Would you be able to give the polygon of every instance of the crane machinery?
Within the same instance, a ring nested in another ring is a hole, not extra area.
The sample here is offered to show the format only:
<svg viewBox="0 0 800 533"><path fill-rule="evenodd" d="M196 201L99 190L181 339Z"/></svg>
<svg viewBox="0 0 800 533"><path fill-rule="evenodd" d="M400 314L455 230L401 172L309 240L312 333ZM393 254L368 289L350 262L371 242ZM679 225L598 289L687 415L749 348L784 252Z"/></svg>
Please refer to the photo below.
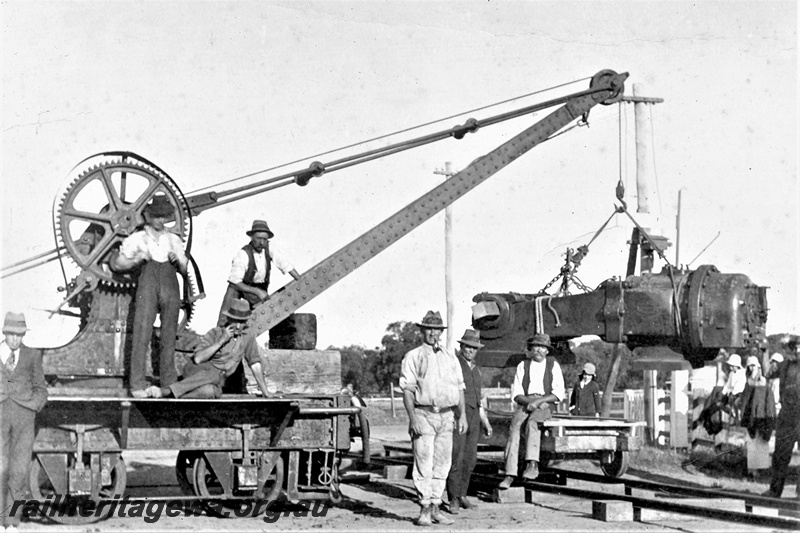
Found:
<svg viewBox="0 0 800 533"><path fill-rule="evenodd" d="M135 306L135 278L107 267L123 239L143 224L143 208L157 194L165 194L174 208L172 231L181 236L191 257L193 218L205 211L289 184L305 185L324 174L443 139L458 139L498 123L555 107L550 113L318 263L255 307L247 325L254 334L304 327L296 311L420 225L539 144L577 120L586 121L593 106L619 102L628 74L605 69L592 76L588 89L491 117L468 120L460 125L400 143L293 171L248 185L187 195L167 172L140 155L125 151L101 153L84 160L85 169L58 195L53 216L56 249L3 269L3 277L63 256L78 266L78 275L65 281L63 302L57 311L80 317L78 334L64 346L41 349L51 399L40 416L31 477L33 495L67 505L101 501L122 495L125 490L125 450L176 450L176 476L186 496L210 504L218 502L238 516L256 513L283 491L292 500L338 497L340 452L349 448L348 417L359 412L344 395L316 390L320 380L311 380L305 392L281 394L267 398L228 393L218 400L130 399L124 386ZM763 333L766 311L765 292L740 274L721 274L709 265L694 271L610 280L588 294L560 298L514 294L480 294L474 320L486 345L482 355L502 367L520 353L527 335L538 328L561 340L588 333L610 341L634 344L664 344L682 348L692 361L700 361L718 347L750 344ZM187 327L195 302L204 292L199 267L192 259L189 280L184 286L177 350L189 353L197 337ZM272 357L298 357L296 348L314 349L314 340L303 345L286 345L270 351ZM107 511L88 516L76 515L59 520L79 523L103 518ZM60 311L64 305L77 311Z"/></svg>

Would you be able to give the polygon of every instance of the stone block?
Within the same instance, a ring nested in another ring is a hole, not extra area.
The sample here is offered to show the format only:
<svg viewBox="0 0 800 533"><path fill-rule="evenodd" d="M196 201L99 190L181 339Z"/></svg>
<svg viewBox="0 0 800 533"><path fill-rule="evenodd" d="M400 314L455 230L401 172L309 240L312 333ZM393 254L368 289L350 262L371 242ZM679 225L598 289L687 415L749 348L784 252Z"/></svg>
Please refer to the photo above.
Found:
<svg viewBox="0 0 800 533"><path fill-rule="evenodd" d="M664 499L670 501L684 505L689 505L697 507L740 512L746 512L744 500L721 498L714 499L694 498L671 499ZM682 513L677 513L655 509L641 508L634 508L634 520L647 522L652 521L681 520L700 520L700 517Z"/></svg>
<svg viewBox="0 0 800 533"><path fill-rule="evenodd" d="M596 520L608 522L628 522L633 521L634 516L632 502L617 500L596 500L592 502L592 517Z"/></svg>
<svg viewBox="0 0 800 533"><path fill-rule="evenodd" d="M508 489L495 488L493 494L493 501L500 503L522 503L526 502L526 489L523 487L512 487Z"/></svg>
<svg viewBox="0 0 800 533"><path fill-rule="evenodd" d="M397 480L404 479L408 476L409 468L407 465L388 465L384 466L383 475L388 480Z"/></svg>

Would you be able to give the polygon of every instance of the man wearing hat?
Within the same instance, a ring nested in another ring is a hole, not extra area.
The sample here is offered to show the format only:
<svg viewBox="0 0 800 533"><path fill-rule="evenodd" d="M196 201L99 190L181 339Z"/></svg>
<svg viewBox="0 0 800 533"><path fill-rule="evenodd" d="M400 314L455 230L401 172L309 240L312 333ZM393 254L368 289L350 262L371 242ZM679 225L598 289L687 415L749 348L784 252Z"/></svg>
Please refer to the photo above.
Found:
<svg viewBox="0 0 800 533"><path fill-rule="evenodd" d="M765 367L764 375L766 376L771 375L776 376L768 380L768 384L773 393L776 403L776 417L780 412L781 408L780 395L780 378L778 372L778 365L785 360L783 356L780 352L774 352L769 358L769 365Z"/></svg>
<svg viewBox="0 0 800 533"><path fill-rule="evenodd" d="M787 476L795 444L800 444L800 347L797 343L800 339L797 335L792 335L788 338L783 362L777 363L777 369L768 371L767 378L780 377L780 392L781 410L777 417L775 435L775 447L771 461L772 475L769 489L763 495L777 498L781 497ZM798 477L795 498L800 500L800 477Z"/></svg>
<svg viewBox="0 0 800 533"><path fill-rule="evenodd" d="M269 395L261 364L262 351L255 336L247 332L246 323L251 313L248 302L242 299L235 299L229 308L223 311L226 321L223 327L214 327L201 338L192 358L184 366L182 379L158 390L157 397L193 398L220 398L226 378L232 374L244 358L250 366L263 396Z"/></svg>
<svg viewBox="0 0 800 533"><path fill-rule="evenodd" d="M175 209L165 194L156 194L144 210L145 227L122 240L119 252L109 263L114 271L127 271L140 268L134 304L134 320L129 383L132 396L137 398L152 397L157 387L148 387L145 376L146 356L152 341L153 325L157 314L160 318L160 350L159 359L160 387L167 387L177 380L177 373L174 362L174 353L181 302L177 272L186 280L188 260L180 237L169 230L165 225L174 219Z"/></svg>
<svg viewBox="0 0 800 533"><path fill-rule="evenodd" d="M14 529L20 523L19 516L9 516L8 512L14 500L28 499L29 495L29 471L35 436L35 416L47 403L47 386L44 378L41 350L30 348L21 343L27 330L25 318L22 313L7 312L2 330L5 339L0 343L0 510L5 528Z"/></svg>
<svg viewBox="0 0 800 533"><path fill-rule="evenodd" d="M570 400L569 410L571 415L576 416L583 416L598 417L601 411L602 407L601 397L599 384L595 380L596 368L594 364L590 363L586 363L580 376L578 381L573 388Z"/></svg>
<svg viewBox="0 0 800 533"><path fill-rule="evenodd" d="M401 366L399 385L403 392L403 402L409 418L409 429L414 457L413 480L420 501L421 511L416 523L421 526L429 526L434 522L449 526L453 521L441 513L439 507L451 465L454 423L462 436L467 430L464 393L465 385L457 358L439 346L439 338L445 327L439 312L428 311L422 321L415 324L420 328L423 344L405 354ZM457 407L459 421L455 422L454 411Z"/></svg>
<svg viewBox="0 0 800 533"><path fill-rule="evenodd" d="M530 480L538 478L538 465L540 449L540 424L551 418L551 409L554 410L556 404L565 398L565 389L563 376L560 366L554 358L549 356L553 351L549 335L542 333L529 338L527 342L527 359L518 364L511 391L511 395L516 407L512 420L505 452L505 466L506 476L498 487L505 489L509 488L517 475L518 470L520 441L522 426L526 426L525 458L528 463L522 477Z"/></svg>
<svg viewBox="0 0 800 533"><path fill-rule="evenodd" d="M254 220L251 229L245 233L250 237L250 242L240 249L233 258L226 292L219 312L218 326L222 326L226 321L223 311L228 308L234 299L243 298L249 302L252 307L268 299L268 287L270 280L270 273L272 262L282 273L291 275L296 281L301 277L292 265L269 240L275 236L264 220Z"/></svg>
<svg viewBox="0 0 800 533"><path fill-rule="evenodd" d="M487 437L492 436L492 428L484 407L481 393L482 377L481 371L474 361L478 350L484 346L479 340L479 333L472 329L467 329L459 341L460 347L457 355L465 385L464 401L466 410L467 430L465 434L453 433L452 463L446 484L449 497L449 511L453 514L458 514L460 507L471 509L477 506L466 498L471 476L477 460L477 449L482 425Z"/></svg>

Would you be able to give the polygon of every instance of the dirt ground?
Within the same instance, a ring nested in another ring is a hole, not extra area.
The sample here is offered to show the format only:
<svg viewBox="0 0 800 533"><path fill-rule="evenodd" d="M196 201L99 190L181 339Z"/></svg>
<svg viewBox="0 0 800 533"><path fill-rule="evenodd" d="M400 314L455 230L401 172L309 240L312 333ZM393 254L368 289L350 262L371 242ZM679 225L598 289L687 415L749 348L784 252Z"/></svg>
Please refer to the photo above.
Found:
<svg viewBox="0 0 800 533"><path fill-rule="evenodd" d="M335 507L291 505L285 502L258 518L217 518L202 514L198 516L168 516L164 507L156 520L157 508L145 509L141 516L112 517L96 523L73 526L35 521L23 523L19 531L76 532L193 531L400 531L421 530L413 522L419 511L411 479L388 480L376 469L371 472L348 473L356 481L342 485L343 502ZM479 508L459 513L453 526L434 526L430 529L452 531L661 531L702 532L769 531L769 529L707 520L680 519L652 522L604 522L592 519L592 502L553 494L537 493L534 503L492 503L489 495L480 493L471 498ZM704 465L668 466L676 461L667 453L666 457L644 456L634 459L628 475L651 480L662 480L666 483L687 483L758 492L766 490L766 480L746 483L719 472L703 472ZM128 493L134 496L146 496L178 494L174 470L175 454L171 452L125 452L128 468ZM401 417L393 419L376 419L393 425L373 426L372 451L380 452L383 443L407 442L407 427ZM573 461L559 465L565 468L577 468L599 473L599 467L589 461ZM659 460L658 474L646 471L641 463L650 464ZM788 487L786 497L793 495L793 487ZM137 489L136 485L148 485L147 489ZM582 486L571 481L569 486Z"/></svg>

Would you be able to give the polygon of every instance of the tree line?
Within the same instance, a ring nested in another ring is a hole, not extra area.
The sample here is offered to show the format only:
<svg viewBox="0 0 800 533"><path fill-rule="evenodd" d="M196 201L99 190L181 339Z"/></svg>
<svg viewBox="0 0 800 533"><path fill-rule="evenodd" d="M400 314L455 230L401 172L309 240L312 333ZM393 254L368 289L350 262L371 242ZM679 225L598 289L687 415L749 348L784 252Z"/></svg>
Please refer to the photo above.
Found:
<svg viewBox="0 0 800 533"><path fill-rule="evenodd" d="M381 346L371 349L358 345L351 345L343 347L329 347L330 350L338 350L341 354L341 371L343 384L352 383L354 388L362 394L388 395L390 386L397 385L399 377L402 358L408 351L420 345L422 340L418 327L413 322L400 321L389 324L381 341ZM574 346L575 363L561 365L567 387L575 383L585 363L593 363L597 369L597 380L603 384L610 368L614 345L597 339ZM632 370L631 365L634 356L626 346L619 346L621 361L615 390L636 389L642 388L643 377L642 372ZM483 368L484 387L510 387L515 372L515 368ZM778 334L768 336L770 353L783 350L782 341L786 334ZM667 373L659 373L660 386L664 386Z"/></svg>

